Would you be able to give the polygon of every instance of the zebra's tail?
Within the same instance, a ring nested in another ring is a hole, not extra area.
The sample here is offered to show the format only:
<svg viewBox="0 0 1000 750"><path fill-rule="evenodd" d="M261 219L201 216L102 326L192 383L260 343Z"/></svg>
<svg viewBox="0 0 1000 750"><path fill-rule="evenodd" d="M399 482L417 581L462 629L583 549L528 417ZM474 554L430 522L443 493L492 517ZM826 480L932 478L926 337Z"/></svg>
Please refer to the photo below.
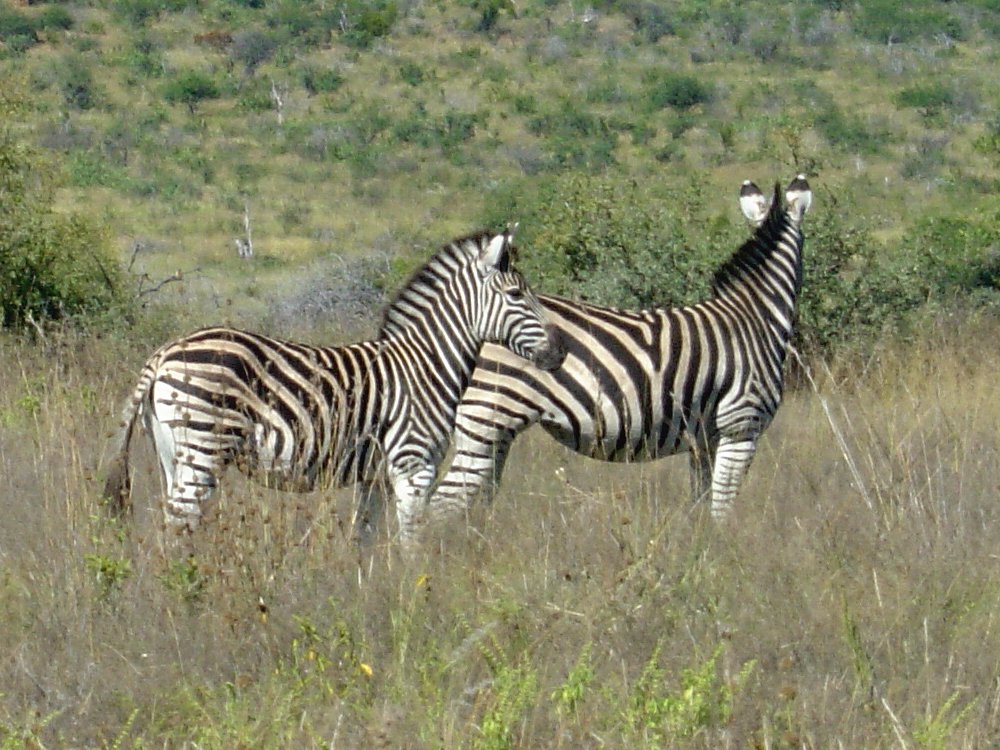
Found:
<svg viewBox="0 0 1000 750"><path fill-rule="evenodd" d="M113 456L107 472L103 495L107 502L109 510L115 515L122 517L131 513L131 478L129 470L129 451L132 435L142 413L144 402L148 395L154 379L144 372L136 389L124 408L120 426L113 439Z"/></svg>

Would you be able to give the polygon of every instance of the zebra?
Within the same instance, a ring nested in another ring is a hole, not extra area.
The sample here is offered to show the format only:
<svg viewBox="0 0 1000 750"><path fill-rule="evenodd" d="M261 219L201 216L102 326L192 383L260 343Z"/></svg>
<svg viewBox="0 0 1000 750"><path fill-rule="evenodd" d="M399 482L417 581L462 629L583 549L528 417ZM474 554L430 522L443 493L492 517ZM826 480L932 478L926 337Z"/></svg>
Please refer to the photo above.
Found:
<svg viewBox="0 0 1000 750"><path fill-rule="evenodd" d="M432 494L427 511L436 522L463 512L473 497L493 498L513 439L536 421L561 444L585 456L608 461L633 461L689 452L692 500L697 503L711 495L711 514L719 520L729 512L762 433L777 411L783 391L783 365L789 345L802 278L802 220L813 198L806 177L798 174L787 187L783 207L778 183L771 201L749 180L740 187L740 206L756 231L715 273L710 298L692 306L629 311L538 295L550 321L560 330L568 355L561 369L545 373L493 346L485 346L457 413L452 465Z"/></svg>
<svg viewBox="0 0 1000 750"><path fill-rule="evenodd" d="M385 311L378 339L337 347L312 346L227 327L205 328L163 345L143 365L137 386L125 407L104 492L120 513L130 508L129 445L140 416L155 448L166 489L165 525L192 532L200 523L203 502L211 498L228 464L236 464L246 475L281 490L299 491L364 482L369 490L385 478L395 496L401 541L413 540L419 503L425 499L450 440L457 405L473 371L482 342L496 342L545 372L559 366L564 356L556 331L522 276L510 267L512 229L496 234L478 233L449 242L418 270Z"/></svg>

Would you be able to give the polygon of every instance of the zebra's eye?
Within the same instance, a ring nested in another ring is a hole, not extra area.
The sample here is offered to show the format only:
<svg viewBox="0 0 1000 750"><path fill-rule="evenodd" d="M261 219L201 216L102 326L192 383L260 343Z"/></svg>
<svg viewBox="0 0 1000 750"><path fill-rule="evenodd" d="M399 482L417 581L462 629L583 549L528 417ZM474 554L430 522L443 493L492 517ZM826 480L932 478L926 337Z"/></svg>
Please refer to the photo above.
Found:
<svg viewBox="0 0 1000 750"><path fill-rule="evenodd" d="M512 301L518 301L522 300L525 296L524 292L521 288L513 287L507 290L507 294L508 298Z"/></svg>

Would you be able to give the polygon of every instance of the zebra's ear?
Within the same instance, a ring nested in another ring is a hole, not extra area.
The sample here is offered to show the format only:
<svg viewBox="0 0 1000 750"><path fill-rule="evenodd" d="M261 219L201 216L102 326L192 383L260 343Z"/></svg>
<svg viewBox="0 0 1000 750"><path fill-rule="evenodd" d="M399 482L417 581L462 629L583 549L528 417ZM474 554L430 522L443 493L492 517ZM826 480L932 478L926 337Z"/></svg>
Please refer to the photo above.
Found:
<svg viewBox="0 0 1000 750"><path fill-rule="evenodd" d="M747 220L755 227L761 226L769 212L770 204L758 186L748 179L742 183L739 197L740 207Z"/></svg>
<svg viewBox="0 0 1000 750"><path fill-rule="evenodd" d="M789 212L794 214L799 221L803 216L810 208L813 194L804 174L798 174L791 182L786 190L785 197Z"/></svg>
<svg viewBox="0 0 1000 750"><path fill-rule="evenodd" d="M514 223L513 227L509 226L505 231L493 237L481 251L478 260L480 268L484 273L494 270L506 271L509 267L510 245L514 229L518 226Z"/></svg>

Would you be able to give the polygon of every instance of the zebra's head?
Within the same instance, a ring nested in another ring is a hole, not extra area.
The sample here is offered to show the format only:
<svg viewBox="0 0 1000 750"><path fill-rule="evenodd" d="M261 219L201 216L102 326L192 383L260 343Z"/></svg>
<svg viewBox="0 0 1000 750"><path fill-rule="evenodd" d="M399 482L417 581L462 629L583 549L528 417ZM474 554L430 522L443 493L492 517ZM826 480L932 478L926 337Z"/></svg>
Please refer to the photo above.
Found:
<svg viewBox="0 0 1000 750"><path fill-rule="evenodd" d="M511 243L513 227L499 234L481 232L449 242L420 269L416 272L385 311L379 335L381 339L407 336L419 330L422 338L433 338L440 344L450 338L452 351L463 350L475 358L481 345L486 342L500 344L545 370L557 370L566 356L557 328L548 324L546 313L522 276L511 268Z"/></svg>
<svg viewBox="0 0 1000 750"><path fill-rule="evenodd" d="M514 226L497 235L480 234L478 252L475 264L480 279L477 330L483 341L500 344L544 370L555 370L563 363L566 353L557 329L547 322L545 311L521 274L512 269L510 256Z"/></svg>
<svg viewBox="0 0 1000 750"><path fill-rule="evenodd" d="M773 205L777 202L780 195L780 186L775 186L774 199L768 200L757 185L746 179L741 186L739 197L740 206L744 215L754 228L758 228L764 223ZM799 224L811 205L812 195L810 187L804 174L798 174L789 184L785 192L786 210L790 218L795 224Z"/></svg>

